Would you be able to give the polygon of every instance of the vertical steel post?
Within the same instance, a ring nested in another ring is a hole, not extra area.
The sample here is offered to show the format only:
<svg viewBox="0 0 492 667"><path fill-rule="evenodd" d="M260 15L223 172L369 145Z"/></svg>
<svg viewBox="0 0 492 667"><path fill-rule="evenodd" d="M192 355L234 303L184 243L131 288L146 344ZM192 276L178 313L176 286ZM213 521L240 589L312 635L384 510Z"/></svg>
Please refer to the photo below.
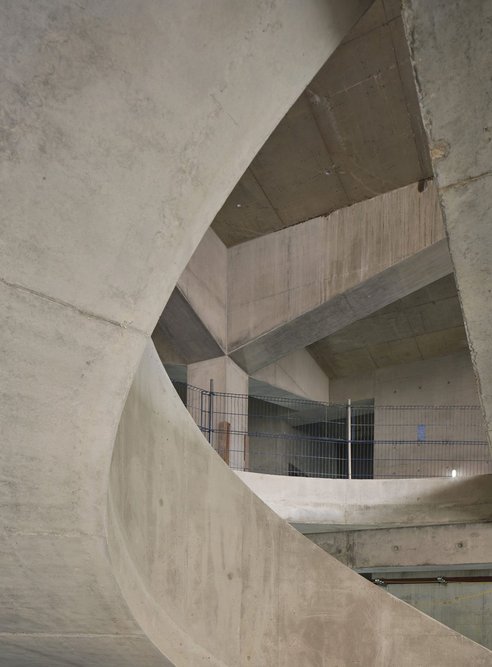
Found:
<svg viewBox="0 0 492 667"><path fill-rule="evenodd" d="M213 407L214 385L214 380L210 378L209 393L209 401L208 424L208 439L210 444L212 444L212 437L213 415Z"/></svg>
<svg viewBox="0 0 492 667"><path fill-rule="evenodd" d="M348 479L352 479L352 412L351 399L348 399L347 408L347 445L348 467Z"/></svg>
<svg viewBox="0 0 492 667"><path fill-rule="evenodd" d="M200 422L199 426L202 433L206 432L205 431L204 416L205 409L204 411L204 397L206 393L204 390L200 390Z"/></svg>

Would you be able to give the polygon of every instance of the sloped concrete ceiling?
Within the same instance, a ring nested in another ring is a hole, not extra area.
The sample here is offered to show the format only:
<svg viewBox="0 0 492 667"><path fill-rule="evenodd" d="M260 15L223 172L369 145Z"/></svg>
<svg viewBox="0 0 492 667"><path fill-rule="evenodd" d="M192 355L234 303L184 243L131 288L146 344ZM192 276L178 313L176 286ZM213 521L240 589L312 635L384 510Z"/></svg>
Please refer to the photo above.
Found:
<svg viewBox="0 0 492 667"><path fill-rule="evenodd" d="M245 173L216 217L212 226L223 242L230 246L332 211L428 177L432 174L400 12L399 2L395 0L377 0L369 11L352 30L283 119Z"/></svg>
<svg viewBox="0 0 492 667"><path fill-rule="evenodd" d="M329 377L341 377L368 372L382 367L445 355L467 349L467 342L463 319L453 275L449 275L376 312L313 344L308 349Z"/></svg>

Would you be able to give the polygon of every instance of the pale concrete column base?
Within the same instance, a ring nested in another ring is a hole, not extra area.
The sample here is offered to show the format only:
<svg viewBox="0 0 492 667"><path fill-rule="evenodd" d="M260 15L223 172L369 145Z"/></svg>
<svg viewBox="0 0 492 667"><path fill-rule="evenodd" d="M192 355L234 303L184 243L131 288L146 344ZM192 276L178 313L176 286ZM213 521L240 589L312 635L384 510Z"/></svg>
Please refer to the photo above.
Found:
<svg viewBox="0 0 492 667"><path fill-rule="evenodd" d="M213 432L208 439L222 457L235 470L244 470L247 456L248 406L247 396L249 377L244 371L227 356L216 358L188 365L188 383L192 388L188 390L187 404L193 416L199 410L201 414L199 422L203 429L208 427L208 412L211 408L209 401L213 402L210 426ZM200 396L200 407L196 406L197 394L194 387L209 391L212 379L214 396L207 394ZM232 394L238 396L228 396Z"/></svg>

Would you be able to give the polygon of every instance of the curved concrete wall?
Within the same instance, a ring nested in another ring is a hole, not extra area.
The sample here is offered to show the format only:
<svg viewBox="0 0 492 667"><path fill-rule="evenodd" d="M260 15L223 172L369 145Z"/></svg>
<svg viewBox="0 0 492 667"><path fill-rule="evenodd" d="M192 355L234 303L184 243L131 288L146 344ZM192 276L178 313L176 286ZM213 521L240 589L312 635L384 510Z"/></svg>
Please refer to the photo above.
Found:
<svg viewBox="0 0 492 667"><path fill-rule="evenodd" d="M339 530L402 527L465 523L490 522L492 518L492 474L458 479L442 479L354 480L291 477L237 471L238 477L273 510L280 516L303 532Z"/></svg>
<svg viewBox="0 0 492 667"><path fill-rule="evenodd" d="M379 589L319 549L275 514L244 485L211 448L176 395L154 348L149 344L130 392L119 428L111 471L109 528L111 556L122 591L140 625L162 651L178 665L297 667L344 665L454 666L491 664L491 653Z"/></svg>
<svg viewBox="0 0 492 667"><path fill-rule="evenodd" d="M17 667L81 665L85 667L169 664L143 634L120 593L108 555L105 523L110 462L116 430L128 389L150 334L178 278L209 223L264 140L368 4L368 0L253 1L206 0L80 0L4 0L0 3L1 113L0 301L2 306L0 383L2 544L1 557L0 662Z"/></svg>

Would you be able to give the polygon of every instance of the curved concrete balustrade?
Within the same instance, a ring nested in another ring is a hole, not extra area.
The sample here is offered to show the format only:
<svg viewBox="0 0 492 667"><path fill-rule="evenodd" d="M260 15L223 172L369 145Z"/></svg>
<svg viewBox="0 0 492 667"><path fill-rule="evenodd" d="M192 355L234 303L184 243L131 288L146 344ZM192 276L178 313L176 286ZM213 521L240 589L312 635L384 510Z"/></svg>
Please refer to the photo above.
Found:
<svg viewBox="0 0 492 667"><path fill-rule="evenodd" d="M268 134L369 3L365 0L185 1L57 0L0 3L2 140L1 301L3 313L0 417L2 428L0 500L2 504L0 659L8 667L147 667L175 665L435 665L490 664L489 652L379 591L331 559L268 510L209 449L172 390L153 352L148 349L127 403L112 469L109 514L108 491L114 439L126 396L150 334L177 279L218 208Z"/></svg>
<svg viewBox="0 0 492 667"><path fill-rule="evenodd" d="M490 665L491 653L379 589L325 553L284 522L242 483L208 444L172 388L153 346L149 344L131 389L120 424L111 469L109 527L110 551L118 582L138 622L155 644L178 665L262 666L297 667L344 665L393 666Z"/></svg>
<svg viewBox="0 0 492 667"><path fill-rule="evenodd" d="M483 475L458 479L411 479L351 480L280 476L236 471L237 476L277 514L303 532L327 532L331 530L383 528L487 522L492 521L492 475Z"/></svg>
<svg viewBox="0 0 492 667"><path fill-rule="evenodd" d="M2 548L1 559L0 662L11 667L136 667L169 665L138 626L116 583L107 548L106 521L109 469L116 430L129 387L151 332L177 280L212 219L267 136L367 6L370 0L241 1L69 0L0 2L1 112L1 175L2 181L0 299L2 308L0 381ZM179 664L194 663L188 655Z"/></svg>

